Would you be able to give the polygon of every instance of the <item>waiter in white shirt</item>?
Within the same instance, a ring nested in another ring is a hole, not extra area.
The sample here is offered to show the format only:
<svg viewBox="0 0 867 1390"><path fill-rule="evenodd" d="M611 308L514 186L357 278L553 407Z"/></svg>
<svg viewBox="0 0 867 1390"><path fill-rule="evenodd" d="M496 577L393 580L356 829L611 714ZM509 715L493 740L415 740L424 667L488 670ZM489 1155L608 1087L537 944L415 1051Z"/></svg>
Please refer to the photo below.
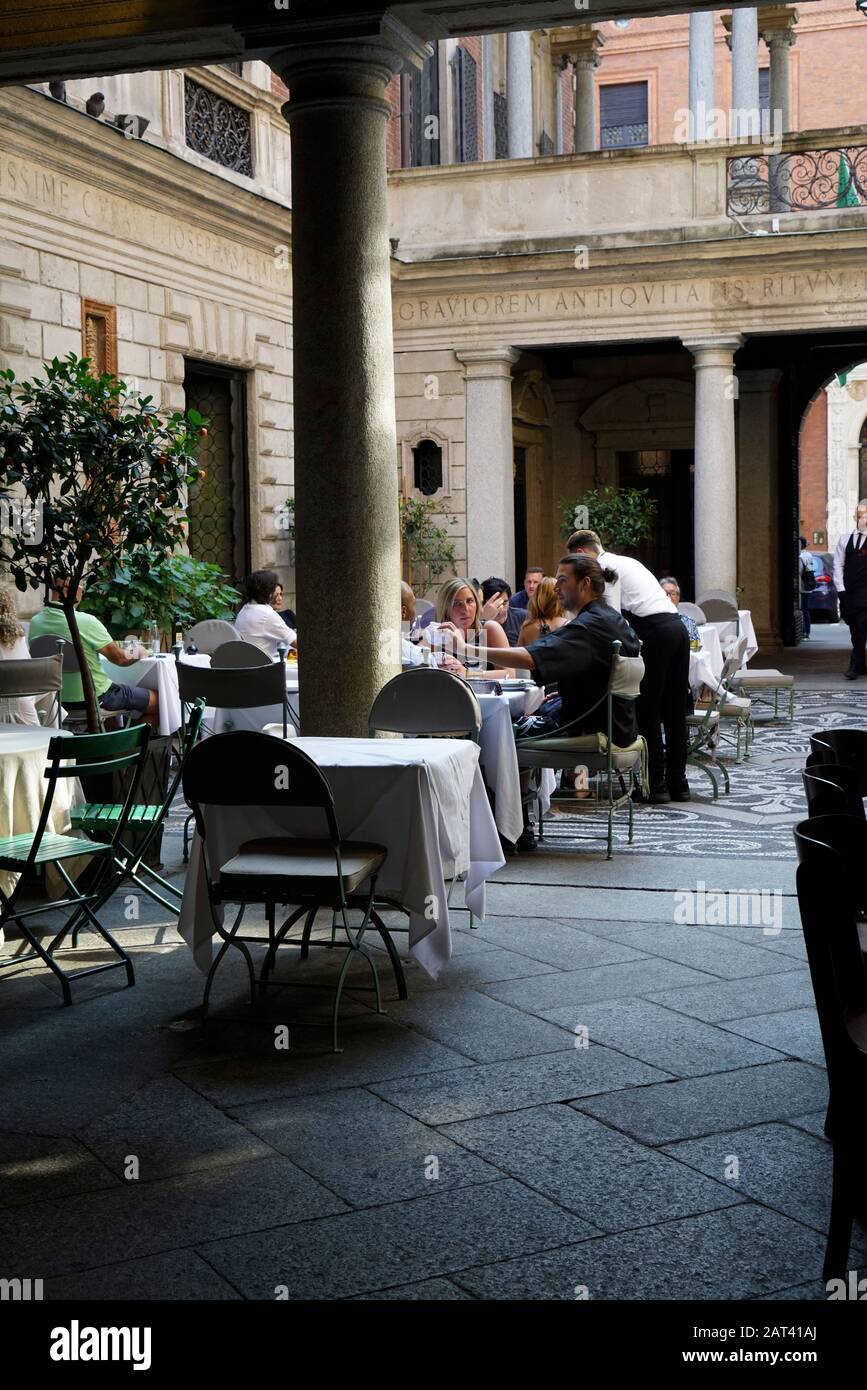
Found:
<svg viewBox="0 0 867 1390"><path fill-rule="evenodd" d="M639 730L647 742L650 791L649 800L655 804L691 799L686 775L687 737L686 713L689 688L689 637L674 605L652 573L637 560L605 551L597 533L585 529L574 532L567 543L569 554L582 553L594 556L602 567L617 571L618 580L606 586L605 599L613 607L621 611L643 643L642 654L646 666L636 709Z"/></svg>
<svg viewBox="0 0 867 1390"><path fill-rule="evenodd" d="M855 516L856 530L840 537L836 546L833 569L834 582L838 592L841 615L849 627L852 646L849 669L843 674L848 680L866 674L865 651L867 643L867 499L862 499L857 506Z"/></svg>

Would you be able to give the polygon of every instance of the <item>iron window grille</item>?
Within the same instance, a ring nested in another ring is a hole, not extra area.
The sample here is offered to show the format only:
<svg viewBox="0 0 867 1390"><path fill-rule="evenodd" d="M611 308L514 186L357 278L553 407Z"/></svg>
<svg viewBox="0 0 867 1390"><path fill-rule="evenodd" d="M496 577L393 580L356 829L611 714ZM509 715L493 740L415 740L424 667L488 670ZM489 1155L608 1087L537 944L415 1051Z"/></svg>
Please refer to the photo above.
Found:
<svg viewBox="0 0 867 1390"><path fill-rule="evenodd" d="M252 129L250 113L188 77L185 81L186 142L189 148L227 169L251 177L253 173L252 142Z"/></svg>

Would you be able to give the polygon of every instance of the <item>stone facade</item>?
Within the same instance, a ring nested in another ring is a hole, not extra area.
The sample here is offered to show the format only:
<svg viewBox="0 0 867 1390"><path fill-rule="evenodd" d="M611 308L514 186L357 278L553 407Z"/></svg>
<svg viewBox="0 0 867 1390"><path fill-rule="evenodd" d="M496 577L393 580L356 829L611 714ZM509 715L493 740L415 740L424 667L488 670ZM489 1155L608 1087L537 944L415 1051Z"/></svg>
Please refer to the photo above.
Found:
<svg viewBox="0 0 867 1390"><path fill-rule="evenodd" d="M214 364L239 370L245 380L251 562L279 570L291 601L295 585L286 537L278 531L276 510L292 489L292 356L288 134L264 64L248 64L243 78L219 69L195 70L196 80L251 112L255 177L234 173L189 150L184 143L182 72L147 74L67 84L68 105L53 100L40 90L19 88L0 91L0 361L22 379L36 374L43 361L73 352L83 356L82 302L92 300L116 308L118 373L166 410L185 409L184 377L188 362ZM144 139L130 139L106 121L115 112L142 114L151 122ZM97 88L106 96L104 120L90 118L80 107Z"/></svg>

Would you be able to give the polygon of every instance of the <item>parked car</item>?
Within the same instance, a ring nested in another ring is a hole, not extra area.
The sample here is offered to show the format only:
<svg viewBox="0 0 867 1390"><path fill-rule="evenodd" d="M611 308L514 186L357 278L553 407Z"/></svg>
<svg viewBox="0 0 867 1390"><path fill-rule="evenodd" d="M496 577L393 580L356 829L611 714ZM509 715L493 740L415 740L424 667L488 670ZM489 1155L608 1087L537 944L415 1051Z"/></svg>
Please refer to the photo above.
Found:
<svg viewBox="0 0 867 1390"><path fill-rule="evenodd" d="M833 580L833 556L829 553L821 553L807 552L810 556L817 587L808 594L811 619L814 620L821 616L830 622L838 622L840 617L838 593Z"/></svg>

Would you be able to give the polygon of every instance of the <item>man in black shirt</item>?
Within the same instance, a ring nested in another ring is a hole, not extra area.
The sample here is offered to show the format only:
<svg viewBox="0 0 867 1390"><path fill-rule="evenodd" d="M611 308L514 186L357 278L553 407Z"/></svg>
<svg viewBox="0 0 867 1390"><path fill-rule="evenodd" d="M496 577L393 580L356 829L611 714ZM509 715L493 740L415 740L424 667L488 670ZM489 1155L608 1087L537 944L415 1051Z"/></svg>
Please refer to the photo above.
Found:
<svg viewBox="0 0 867 1390"><path fill-rule="evenodd" d="M568 623L523 648L486 648L487 659L495 665L527 671L540 686L556 682L563 706L545 729L570 724L567 736L607 731L606 699L612 663L612 643L619 640L623 657L640 655L640 640L622 615L603 600L605 584L614 584L618 578L614 570L603 570L594 558L583 553L564 557L559 563L555 585L561 606L577 615ZM612 703L612 726L614 742L619 748L631 745L638 736L634 701L615 696ZM531 848L532 833L526 829L517 847ZM459 643L462 635L455 630L455 640Z"/></svg>

